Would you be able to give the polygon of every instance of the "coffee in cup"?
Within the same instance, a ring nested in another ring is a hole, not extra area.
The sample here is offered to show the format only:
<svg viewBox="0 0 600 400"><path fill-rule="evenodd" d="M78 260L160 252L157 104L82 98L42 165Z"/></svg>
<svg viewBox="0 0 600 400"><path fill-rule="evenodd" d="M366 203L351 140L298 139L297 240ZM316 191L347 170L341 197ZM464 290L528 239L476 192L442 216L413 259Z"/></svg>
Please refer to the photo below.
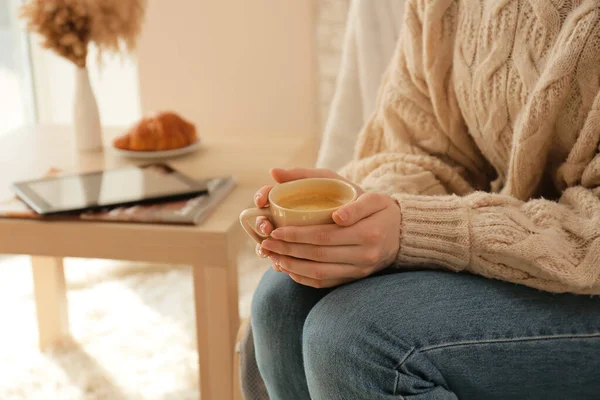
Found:
<svg viewBox="0 0 600 400"><path fill-rule="evenodd" d="M252 208L243 211L240 216L240 221L244 229L256 242L261 243L266 237L261 236L252 226L251 221L260 216L266 216L275 227L316 225L333 223L332 215L337 209L350 202L356 200L358 193L355 187L348 183L339 179L323 178L308 178L287 182L276 186L269 192L269 208Z"/></svg>

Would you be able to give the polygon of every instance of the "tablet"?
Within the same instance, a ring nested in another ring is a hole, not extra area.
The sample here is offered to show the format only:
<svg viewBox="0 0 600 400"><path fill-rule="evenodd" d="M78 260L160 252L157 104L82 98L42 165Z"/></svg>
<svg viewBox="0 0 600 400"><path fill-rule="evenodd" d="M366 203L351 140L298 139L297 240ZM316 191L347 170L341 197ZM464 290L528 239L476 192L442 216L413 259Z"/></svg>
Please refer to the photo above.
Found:
<svg viewBox="0 0 600 400"><path fill-rule="evenodd" d="M175 170L168 165L158 163L146 165L125 167L89 173L46 178L35 180L13 183L13 189L17 195L39 214L45 215L70 213L143 203L184 199L207 193L208 189L205 181L196 181Z"/></svg>

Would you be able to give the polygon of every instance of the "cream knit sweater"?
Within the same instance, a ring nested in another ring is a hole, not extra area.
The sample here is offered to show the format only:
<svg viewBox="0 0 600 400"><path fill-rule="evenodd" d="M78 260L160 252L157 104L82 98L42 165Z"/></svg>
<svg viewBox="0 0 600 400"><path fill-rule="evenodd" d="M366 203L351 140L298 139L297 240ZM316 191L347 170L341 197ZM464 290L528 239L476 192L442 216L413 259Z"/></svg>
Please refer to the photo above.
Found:
<svg viewBox="0 0 600 400"><path fill-rule="evenodd" d="M596 0L407 0L403 31L394 57L380 90L376 112L361 134L356 148L356 159L341 172L365 189L389 193L400 202L402 220L398 265L433 265L518 283L549 291L600 294L600 80L600 2Z"/></svg>

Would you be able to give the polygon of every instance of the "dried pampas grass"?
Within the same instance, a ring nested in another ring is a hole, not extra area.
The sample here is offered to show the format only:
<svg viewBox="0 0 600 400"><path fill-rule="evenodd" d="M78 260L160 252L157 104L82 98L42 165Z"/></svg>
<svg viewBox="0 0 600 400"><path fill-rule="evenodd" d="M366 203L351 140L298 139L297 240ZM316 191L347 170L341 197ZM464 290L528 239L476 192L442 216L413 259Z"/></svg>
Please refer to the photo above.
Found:
<svg viewBox="0 0 600 400"><path fill-rule="evenodd" d="M135 51L137 38L141 29L147 1L143 0L28 0L21 8L21 17L26 20L28 29L41 35L43 39L42 46L52 50L80 67L85 67L89 43L93 42L97 46L99 59L103 53L122 53Z"/></svg>
<svg viewBox="0 0 600 400"><path fill-rule="evenodd" d="M69 60L79 67L84 67L90 38L90 15L86 4L80 0L30 0L21 7L21 17L26 20L28 29L39 34L43 37L42 46L52 50Z"/></svg>
<svg viewBox="0 0 600 400"><path fill-rule="evenodd" d="M98 49L99 57L104 53L110 53L121 54L135 51L138 37L143 21L147 0L87 0L92 22L91 27L91 39Z"/></svg>

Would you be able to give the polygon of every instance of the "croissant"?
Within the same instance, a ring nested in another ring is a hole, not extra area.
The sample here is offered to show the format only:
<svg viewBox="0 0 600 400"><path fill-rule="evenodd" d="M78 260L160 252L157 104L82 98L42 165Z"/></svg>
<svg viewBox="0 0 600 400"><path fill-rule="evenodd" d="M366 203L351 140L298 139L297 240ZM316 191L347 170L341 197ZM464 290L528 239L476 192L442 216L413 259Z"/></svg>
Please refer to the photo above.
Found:
<svg viewBox="0 0 600 400"><path fill-rule="evenodd" d="M136 124L125 134L115 139L113 142L114 147L125 150L138 151L157 151L178 149L189 145L197 141L196 130L194 125L172 112L161 112L154 116L145 118L141 120Z"/></svg>

